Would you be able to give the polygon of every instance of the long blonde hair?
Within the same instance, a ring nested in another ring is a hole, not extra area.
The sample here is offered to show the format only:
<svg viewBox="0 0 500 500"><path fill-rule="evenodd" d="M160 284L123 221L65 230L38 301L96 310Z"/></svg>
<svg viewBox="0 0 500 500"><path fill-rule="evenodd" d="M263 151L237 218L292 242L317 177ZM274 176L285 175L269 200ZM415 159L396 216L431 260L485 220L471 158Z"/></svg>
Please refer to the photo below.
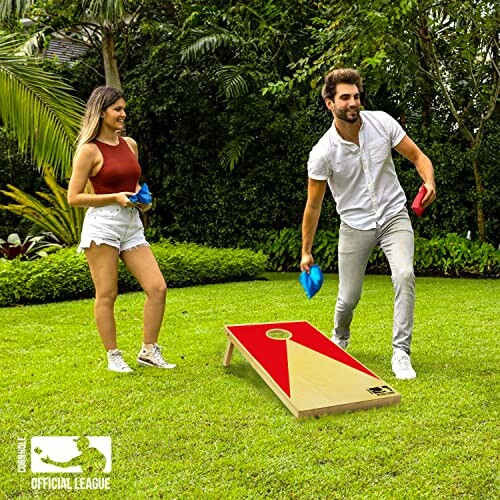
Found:
<svg viewBox="0 0 500 500"><path fill-rule="evenodd" d="M124 98L124 94L121 90L108 86L100 86L94 89L87 102L85 113L83 117L80 132L77 139L77 150L84 144L92 141L99 133L102 121L102 113L106 108L110 106L120 98Z"/></svg>

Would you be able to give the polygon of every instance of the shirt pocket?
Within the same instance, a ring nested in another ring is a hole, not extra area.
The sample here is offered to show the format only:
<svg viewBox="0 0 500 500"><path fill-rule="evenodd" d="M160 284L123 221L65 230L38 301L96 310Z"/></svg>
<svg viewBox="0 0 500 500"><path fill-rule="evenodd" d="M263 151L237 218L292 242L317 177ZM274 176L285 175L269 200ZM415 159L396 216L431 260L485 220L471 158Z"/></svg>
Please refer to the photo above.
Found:
<svg viewBox="0 0 500 500"><path fill-rule="evenodd" d="M369 153L373 167L381 167L387 160L391 158L392 152L391 144L389 139L376 139L370 146Z"/></svg>

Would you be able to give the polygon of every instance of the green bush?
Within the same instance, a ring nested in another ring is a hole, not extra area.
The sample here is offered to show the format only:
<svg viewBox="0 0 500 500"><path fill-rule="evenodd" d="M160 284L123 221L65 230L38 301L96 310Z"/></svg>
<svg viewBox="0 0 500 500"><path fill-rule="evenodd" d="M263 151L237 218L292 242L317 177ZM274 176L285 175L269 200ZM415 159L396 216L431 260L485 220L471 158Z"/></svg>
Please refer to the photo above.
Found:
<svg viewBox="0 0 500 500"><path fill-rule="evenodd" d="M451 233L442 238L427 239L416 236L415 241L415 273L422 275L495 277L500 277L500 251L496 250L491 244L468 240L454 233ZM265 243L257 245L254 249L259 250L268 255L268 270L275 271L298 271L299 267L301 251L301 236L300 229L287 228L272 234ZM314 242L313 252L315 260L322 268L324 272L338 272L337 261L338 232L319 230L316 235ZM376 247L374 251L370 257L367 270L372 273L384 273L389 272L389 265L380 247Z"/></svg>
<svg viewBox="0 0 500 500"><path fill-rule="evenodd" d="M31 304L94 297L94 287L84 255L76 253L75 248L66 248L36 261L29 262L18 259L10 261L0 260L0 306L9 306L17 304ZM169 287L175 287L213 283L258 279L266 267L266 256L260 252L255 253L249 250L215 249L192 244L177 244L162 242L151 245ZM139 284L128 272L123 264L119 266L119 292L135 291L140 289Z"/></svg>
<svg viewBox="0 0 500 500"><path fill-rule="evenodd" d="M445 276L467 276L500 277L500 251L496 250L491 244L477 241L470 241L454 233L450 233L443 238L433 238L429 240L421 238L416 238L415 250L416 256L415 268L417 273L424 274L441 274Z"/></svg>
<svg viewBox="0 0 500 500"><path fill-rule="evenodd" d="M261 251L268 256L268 264L267 269L271 271L298 271L301 255L301 233L299 229L287 228L282 230L273 232L264 243L258 243L254 248ZM333 272L337 272L337 256L338 232L327 230L319 230L315 236L314 245L314 252L315 262L321 266L325 271Z"/></svg>

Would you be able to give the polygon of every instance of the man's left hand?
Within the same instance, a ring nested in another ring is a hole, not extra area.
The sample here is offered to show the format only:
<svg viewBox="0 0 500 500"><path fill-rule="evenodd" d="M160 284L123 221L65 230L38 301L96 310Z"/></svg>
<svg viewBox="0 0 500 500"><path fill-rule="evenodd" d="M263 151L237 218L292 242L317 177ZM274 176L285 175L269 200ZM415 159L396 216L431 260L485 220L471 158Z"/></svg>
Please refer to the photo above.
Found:
<svg viewBox="0 0 500 500"><path fill-rule="evenodd" d="M432 204L435 201L436 197L436 187L434 182L427 182L425 183L424 184L427 191L427 192L423 199L421 203L422 207L426 208Z"/></svg>

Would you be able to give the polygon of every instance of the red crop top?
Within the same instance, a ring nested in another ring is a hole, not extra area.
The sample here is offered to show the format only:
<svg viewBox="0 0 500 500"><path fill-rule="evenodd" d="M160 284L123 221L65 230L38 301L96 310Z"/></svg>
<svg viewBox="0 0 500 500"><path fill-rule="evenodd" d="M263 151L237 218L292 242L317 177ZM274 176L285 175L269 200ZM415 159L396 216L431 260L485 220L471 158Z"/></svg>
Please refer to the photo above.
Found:
<svg viewBox="0 0 500 500"><path fill-rule="evenodd" d="M119 137L119 144L112 146L97 140L93 142L99 149L103 157L103 163L102 167L96 175L89 178L92 184L95 194L109 194L121 192L135 192L137 188L137 184L141 175L141 168L136 157L128 145L123 138Z"/></svg>

